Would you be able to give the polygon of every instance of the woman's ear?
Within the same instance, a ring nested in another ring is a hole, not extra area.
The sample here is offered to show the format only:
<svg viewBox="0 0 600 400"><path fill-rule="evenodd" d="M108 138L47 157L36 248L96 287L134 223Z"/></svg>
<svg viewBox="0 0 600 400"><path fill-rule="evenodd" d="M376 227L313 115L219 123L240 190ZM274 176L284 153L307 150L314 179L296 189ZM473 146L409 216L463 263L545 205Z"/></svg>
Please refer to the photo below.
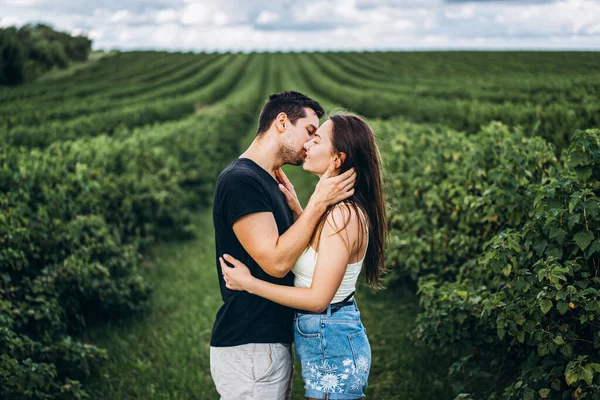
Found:
<svg viewBox="0 0 600 400"><path fill-rule="evenodd" d="M343 152L339 152L334 158L334 160L336 168L338 168L342 166L346 158L346 154Z"/></svg>

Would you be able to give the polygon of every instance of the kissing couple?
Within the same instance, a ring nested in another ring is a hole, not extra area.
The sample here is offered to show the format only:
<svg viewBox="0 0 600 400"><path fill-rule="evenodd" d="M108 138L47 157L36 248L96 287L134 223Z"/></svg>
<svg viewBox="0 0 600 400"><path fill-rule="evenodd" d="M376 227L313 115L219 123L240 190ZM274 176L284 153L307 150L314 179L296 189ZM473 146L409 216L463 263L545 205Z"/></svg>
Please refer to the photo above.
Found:
<svg viewBox="0 0 600 400"><path fill-rule="evenodd" d="M372 130L361 117L349 114L333 114L320 126L319 121L325 112L318 102L299 92L287 91L271 95L261 111L256 137L248 149L222 171L217 180L213 206L217 270L223 304L217 312L210 343L210 373L222 400L258 399L273 400L290 399L293 374L292 341L302 372L306 399L363 399L371 365L371 349L354 295L359 276L363 270L367 284L377 287L384 268L384 247L387 231L380 156ZM303 209L292 185L280 167L286 164L300 166L320 177L307 205Z"/></svg>

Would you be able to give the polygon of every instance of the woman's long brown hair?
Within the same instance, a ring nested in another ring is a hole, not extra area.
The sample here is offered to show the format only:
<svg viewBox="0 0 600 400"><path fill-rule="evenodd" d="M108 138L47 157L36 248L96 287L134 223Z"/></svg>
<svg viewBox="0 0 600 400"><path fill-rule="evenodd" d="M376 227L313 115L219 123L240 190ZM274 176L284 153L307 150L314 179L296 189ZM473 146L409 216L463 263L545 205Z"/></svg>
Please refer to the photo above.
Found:
<svg viewBox="0 0 600 400"><path fill-rule="evenodd" d="M346 217L343 225L336 233L346 228L350 221L350 207L354 208L359 222L359 240L358 249L362 248L364 237L364 224L358 208L362 209L367 219L369 240L363 265L367 283L373 287L380 287L380 276L385 270L385 246L388 233L385 202L383 192L382 165L380 154L376 144L374 135L370 127L361 117L346 113L335 113L329 116L333 124L333 129L331 141L334 153L344 152L347 156L341 166L340 174L354 167L357 174L354 194L344 201L348 212L344 213ZM329 207L321 217L311 239L311 243L316 243L317 251L322 230L329 215L336 205Z"/></svg>

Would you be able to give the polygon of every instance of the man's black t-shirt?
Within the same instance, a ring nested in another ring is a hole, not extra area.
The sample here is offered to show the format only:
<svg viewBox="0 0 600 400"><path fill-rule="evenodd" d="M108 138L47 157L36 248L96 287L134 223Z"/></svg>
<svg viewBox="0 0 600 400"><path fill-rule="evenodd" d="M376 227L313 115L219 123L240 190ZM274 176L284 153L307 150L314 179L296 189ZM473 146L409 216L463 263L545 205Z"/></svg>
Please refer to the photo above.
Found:
<svg viewBox="0 0 600 400"><path fill-rule="evenodd" d="M213 208L213 219L215 231L216 263L222 297L224 303L217 313L210 345L216 347L225 347L251 343L291 343L293 339L293 310L289 308L244 291L234 291L226 288L218 258L227 253L247 265L253 276L266 281L281 285L293 286L294 280L291 271L282 279L273 277L264 272L243 247L237 238L232 227L235 221L248 214L260 212L271 212L274 216L280 236L294 223L293 216L277 183L270 174L252 160L245 158L240 158L233 161L217 178Z"/></svg>

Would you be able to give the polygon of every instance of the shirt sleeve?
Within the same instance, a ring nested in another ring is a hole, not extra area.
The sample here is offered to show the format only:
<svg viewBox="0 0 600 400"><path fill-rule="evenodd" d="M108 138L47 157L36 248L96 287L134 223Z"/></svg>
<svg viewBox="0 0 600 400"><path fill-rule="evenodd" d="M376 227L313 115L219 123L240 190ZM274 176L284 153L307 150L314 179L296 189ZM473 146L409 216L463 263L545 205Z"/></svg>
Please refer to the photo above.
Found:
<svg viewBox="0 0 600 400"><path fill-rule="evenodd" d="M249 174L233 173L229 173L221 183L223 192L223 215L231 227L238 219L248 214L260 212L273 212L269 199L264 187L256 178Z"/></svg>

